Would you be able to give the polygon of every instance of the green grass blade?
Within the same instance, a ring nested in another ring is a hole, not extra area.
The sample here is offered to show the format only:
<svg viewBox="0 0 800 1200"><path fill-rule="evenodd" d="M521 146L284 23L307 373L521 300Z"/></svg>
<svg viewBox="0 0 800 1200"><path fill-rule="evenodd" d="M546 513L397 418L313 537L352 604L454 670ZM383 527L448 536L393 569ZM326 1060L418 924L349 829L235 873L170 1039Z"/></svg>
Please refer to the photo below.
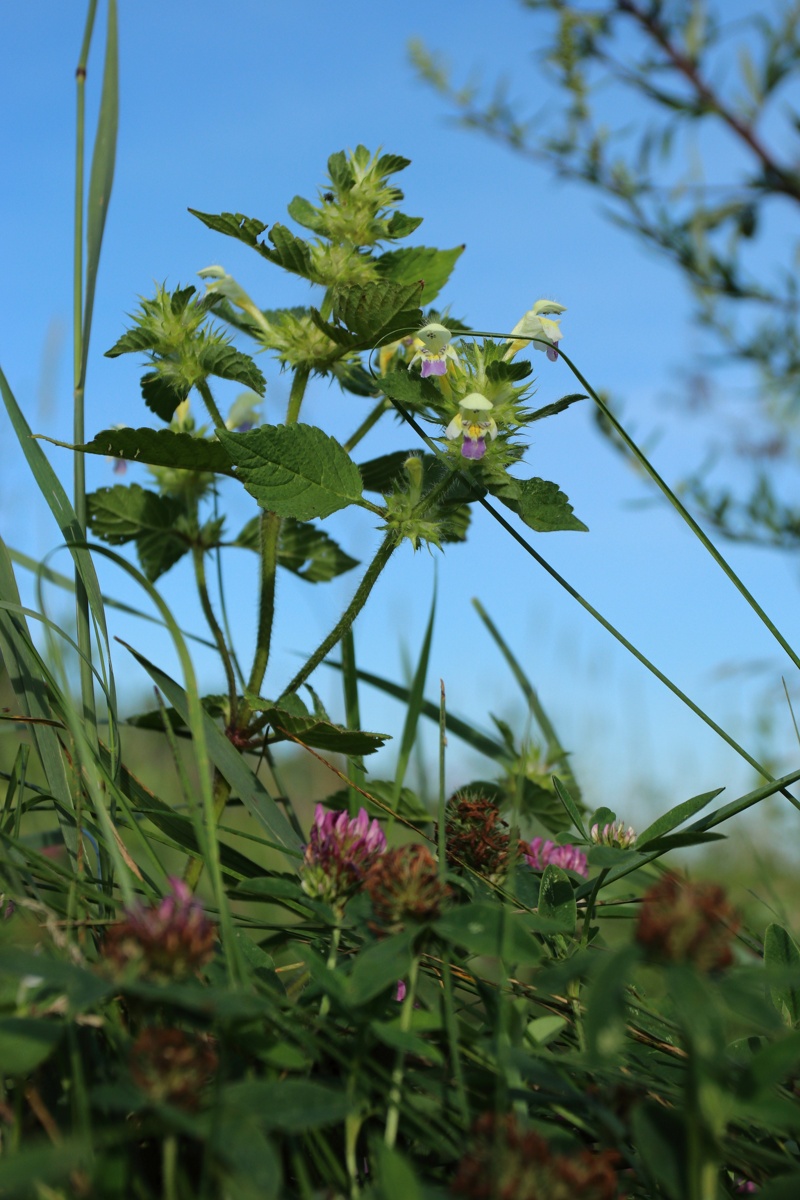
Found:
<svg viewBox="0 0 800 1200"><path fill-rule="evenodd" d="M83 319L80 382L81 389L85 378L95 293L103 235L113 182L117 139L119 103L117 0L109 0L106 48L100 108L91 168L87 209L85 296Z"/></svg>
<svg viewBox="0 0 800 1200"><path fill-rule="evenodd" d="M584 838L588 838L588 833L583 823L580 811L577 806L572 796L562 781L557 777L553 775L554 790L561 801L567 813L575 828L582 834Z"/></svg>
<svg viewBox="0 0 800 1200"><path fill-rule="evenodd" d="M91 611L110 665L109 643L102 596L94 566L75 512L59 479L34 437L1 369L0 371L0 390L11 422L36 483L49 506L72 556L78 574L86 590ZM109 690L113 701L114 695L113 674L109 674Z"/></svg>
<svg viewBox="0 0 800 1200"><path fill-rule="evenodd" d="M57 586L68 592L74 593L75 587L74 580L50 567L7 545L7 553L12 562L37 575L38 578ZM165 624L156 617L122 601L101 593L102 602L106 608L111 608L164 628ZM179 627L183 637L211 649L216 649L215 642Z"/></svg>
<svg viewBox="0 0 800 1200"><path fill-rule="evenodd" d="M299 853L300 841L261 782L207 713L201 709L204 737L210 760L227 780L249 811L268 831L271 837L286 851ZM189 698L182 687L133 648L122 642L144 668L170 703L188 724Z"/></svg>
<svg viewBox="0 0 800 1200"><path fill-rule="evenodd" d="M346 729L361 730L361 724L354 637L351 626L341 638L342 674ZM348 778L353 782L348 782L348 810L351 816L355 816L361 805L359 794L355 787L364 787L365 777L362 757L353 757L348 760Z"/></svg>
<svg viewBox="0 0 800 1200"><path fill-rule="evenodd" d="M546 742L546 753L549 764L560 768L573 792L580 796L580 791L569 762L569 754L564 748L536 692L515 656L484 608L477 598L473 598L472 603L484 624L503 655L522 692Z"/></svg>
<svg viewBox="0 0 800 1200"><path fill-rule="evenodd" d="M407 710L395 774L392 801L392 806L397 809L406 772L416 740L418 723L424 704L424 693L433 633L436 605L436 588L434 587L431 609L415 673L408 691Z"/></svg>

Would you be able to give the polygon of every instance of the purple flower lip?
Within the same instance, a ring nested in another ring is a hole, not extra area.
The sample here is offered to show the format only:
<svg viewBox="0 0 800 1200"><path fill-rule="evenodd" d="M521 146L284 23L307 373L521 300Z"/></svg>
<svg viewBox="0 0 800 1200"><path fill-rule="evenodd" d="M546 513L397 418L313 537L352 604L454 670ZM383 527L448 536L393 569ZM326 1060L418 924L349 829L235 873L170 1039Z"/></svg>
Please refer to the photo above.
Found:
<svg viewBox="0 0 800 1200"><path fill-rule="evenodd" d="M551 362L555 362L559 358L559 354L558 349L554 346L549 346L546 351L546 356Z"/></svg>
<svg viewBox="0 0 800 1200"><path fill-rule="evenodd" d="M445 358L423 358L421 368L421 377L424 378L431 376L444 376L447 372L447 364Z"/></svg>
<svg viewBox="0 0 800 1200"><path fill-rule="evenodd" d="M481 459L486 453L486 443L485 438L481 437L474 440L470 438L465 438L462 443L461 450L462 456L468 459L477 460Z"/></svg>

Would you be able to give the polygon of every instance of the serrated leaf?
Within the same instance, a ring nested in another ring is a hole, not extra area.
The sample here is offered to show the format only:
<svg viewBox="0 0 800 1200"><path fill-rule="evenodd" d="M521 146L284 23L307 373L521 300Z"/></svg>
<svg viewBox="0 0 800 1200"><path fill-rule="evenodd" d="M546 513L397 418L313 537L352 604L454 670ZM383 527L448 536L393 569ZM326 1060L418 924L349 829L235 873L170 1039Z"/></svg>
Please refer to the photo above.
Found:
<svg viewBox="0 0 800 1200"><path fill-rule="evenodd" d="M166 422L170 422L179 405L187 398L191 390L191 385L182 380L175 381L164 377L159 371L152 371L141 377L140 384L142 395L148 408Z"/></svg>
<svg viewBox="0 0 800 1200"><path fill-rule="evenodd" d="M384 341L394 340L420 327L423 318L419 306L423 288L423 281L413 281L410 285L388 281L338 286L332 289L334 317L356 336L367 347L377 347Z"/></svg>
<svg viewBox="0 0 800 1200"><path fill-rule="evenodd" d="M386 252L378 258L376 264L383 277L398 284L411 285L421 280L425 283L418 303L427 304L434 300L451 275L456 262L465 249L464 245L448 250L442 250L426 247L414 247ZM393 233L393 236L405 236L405 233ZM409 222L415 219L404 218ZM403 214L394 214L398 218Z"/></svg>
<svg viewBox="0 0 800 1200"><path fill-rule="evenodd" d="M404 474L403 465L408 457L416 453L414 450L398 450L357 465L363 481L364 490L382 494L390 493L398 479L402 479Z"/></svg>
<svg viewBox="0 0 800 1200"><path fill-rule="evenodd" d="M316 207L303 197L296 195L287 207L288 214L299 224L318 234L324 234L327 226L322 215Z"/></svg>
<svg viewBox="0 0 800 1200"><path fill-rule="evenodd" d="M349 359L340 359L333 362L330 367L330 371L342 388L358 396L373 397L378 395L378 388L373 378L364 368L360 362Z"/></svg>
<svg viewBox="0 0 800 1200"><path fill-rule="evenodd" d="M411 217L401 212L396 211L389 220L386 226L387 233L392 239L396 239L408 236L417 229L422 222L424 218Z"/></svg>
<svg viewBox="0 0 800 1200"><path fill-rule="evenodd" d="M220 214L210 214L189 208L189 212L196 217L209 228L241 241L248 245L265 253L268 258L270 253L259 239L260 235L266 231L267 225L259 220L247 217L240 213L224 212Z"/></svg>
<svg viewBox="0 0 800 1200"><path fill-rule="evenodd" d="M105 357L113 358L126 353L143 352L154 349L159 343L160 339L159 331L154 328L144 328L137 325L125 332L111 348L105 352Z"/></svg>
<svg viewBox="0 0 800 1200"><path fill-rule="evenodd" d="M494 481L487 478L485 482L490 491L525 522L530 527L539 532L566 531L588 531L588 527L575 516L567 497L555 483L535 477L527 480L518 480L506 475L506 480L495 490Z"/></svg>
<svg viewBox="0 0 800 1200"><path fill-rule="evenodd" d="M282 523L278 548L278 565L282 566L311 583L326 582L358 565L358 561L348 555L323 531L310 524L286 518ZM235 544L258 552L260 548L260 516L249 521L237 538Z"/></svg>
<svg viewBox="0 0 800 1200"><path fill-rule="evenodd" d="M88 453L120 458L133 462L203 472L211 472L233 476L234 472L227 453L218 441L195 437L188 433L164 429L155 430L147 427L136 428L124 427L104 430L96 434L91 442L70 448Z"/></svg>
<svg viewBox="0 0 800 1200"><path fill-rule="evenodd" d="M180 503L176 500L147 490L136 484L100 488L87 496L88 520L91 531L97 536L113 545L123 544L147 532L162 532L173 527L182 510Z"/></svg>
<svg viewBox="0 0 800 1200"><path fill-rule="evenodd" d="M386 396L414 409L421 410L428 408L437 409L441 404L441 394L435 384L429 379L422 379L419 374L410 372L404 368L389 372L379 380L379 386Z"/></svg>
<svg viewBox="0 0 800 1200"><path fill-rule="evenodd" d="M272 705L266 700L251 703L255 711L260 711L270 726L279 734L290 735L305 745L335 753L354 756L370 754L381 748L391 735L347 729L311 715L296 715L279 706Z"/></svg>
<svg viewBox="0 0 800 1200"><path fill-rule="evenodd" d="M285 426L265 426L241 435L218 429L217 435L237 468L237 476L263 509L300 520L324 517L361 499L362 483L358 468L338 442L317 427L300 424Z"/></svg>
<svg viewBox="0 0 800 1200"><path fill-rule="evenodd" d="M268 235L275 249L269 255L272 261L289 271L300 275L305 278L314 279L315 275L312 263L309 244L298 238L287 228L280 224L274 224Z"/></svg>
<svg viewBox="0 0 800 1200"><path fill-rule="evenodd" d="M182 507L174 498L162 496L135 485L119 485L109 488L103 488L87 496L87 516L89 527L95 535L112 544L120 545L135 539L139 559L148 581L153 582L188 552L188 541L176 532L176 524L182 513Z"/></svg>
<svg viewBox="0 0 800 1200"><path fill-rule="evenodd" d="M217 342L210 342L203 346L198 355L198 364L204 372L239 383L263 397L266 388L266 381L262 372L250 356L239 351L230 345Z"/></svg>
<svg viewBox="0 0 800 1200"><path fill-rule="evenodd" d="M383 177L399 172L407 168L411 164L411 160L399 155L389 154L385 154L380 156L375 166L375 173Z"/></svg>
<svg viewBox="0 0 800 1200"><path fill-rule="evenodd" d="M309 310L309 315L312 322L318 329L326 335L332 343L344 350L351 351L359 347L359 339L342 326L325 320L316 308L312 307Z"/></svg>
<svg viewBox="0 0 800 1200"><path fill-rule="evenodd" d="M565 410L573 404L588 398L583 394L570 394L560 399L533 412L527 419L528 424L534 421L542 419L559 413Z"/></svg>

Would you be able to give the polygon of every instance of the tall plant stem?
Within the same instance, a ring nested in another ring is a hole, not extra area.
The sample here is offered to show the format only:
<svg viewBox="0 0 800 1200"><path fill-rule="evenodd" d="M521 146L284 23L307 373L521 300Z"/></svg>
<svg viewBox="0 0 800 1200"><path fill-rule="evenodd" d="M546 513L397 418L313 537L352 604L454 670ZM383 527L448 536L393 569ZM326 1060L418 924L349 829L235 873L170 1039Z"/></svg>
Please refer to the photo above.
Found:
<svg viewBox="0 0 800 1200"><path fill-rule="evenodd" d="M295 372L288 401L285 424L289 425L297 422L310 373L307 368L298 368Z"/></svg>
<svg viewBox="0 0 800 1200"><path fill-rule="evenodd" d="M385 537L361 581L349 605L336 625L316 649L306 663L281 693L281 697L298 689L339 641L345 632L350 629L356 617L364 606L373 587L396 547L397 542L393 533L388 533Z"/></svg>
<svg viewBox="0 0 800 1200"><path fill-rule="evenodd" d="M85 441L84 398L84 338L87 333L83 321L83 280L84 200L85 92L86 68L96 13L97 0L90 0L76 74L76 135L73 263L73 443L81 446ZM84 719L90 733L96 728L95 707L91 663L91 639L88 596L80 573L76 568L75 581L77 640L80 653L79 669ZM85 538L86 520L85 460L83 453L74 453L73 460L74 509L81 531Z"/></svg>
<svg viewBox="0 0 800 1200"><path fill-rule="evenodd" d="M214 424L215 428L226 428L225 422L217 406L210 388L206 380L205 379L197 381L196 386L203 400Z"/></svg>
<svg viewBox="0 0 800 1200"><path fill-rule="evenodd" d="M270 654L275 607L275 594L278 548L282 520L276 513L264 511L261 516L260 529L261 542L260 547L260 564L261 572L257 640L256 650L248 684L248 691L254 694L259 693L266 671ZM240 717L240 726L244 723ZM243 714L246 720L247 714Z"/></svg>
<svg viewBox="0 0 800 1200"><path fill-rule="evenodd" d="M236 679L232 659L222 630L216 618L209 596L205 568L204 551L203 547L195 544L192 548L192 554L196 583L203 612L223 663L227 682L229 705L229 723L236 721L238 701Z"/></svg>
<svg viewBox="0 0 800 1200"><path fill-rule="evenodd" d="M264 511L261 520L259 616L256 649L247 689L257 695L261 688L269 662L275 611L275 591L279 543L282 520L276 513ZM310 372L305 368L298 368L295 372L291 387L286 416L286 425L297 423ZM250 717L250 709L246 704L240 714L239 725L243 729Z"/></svg>

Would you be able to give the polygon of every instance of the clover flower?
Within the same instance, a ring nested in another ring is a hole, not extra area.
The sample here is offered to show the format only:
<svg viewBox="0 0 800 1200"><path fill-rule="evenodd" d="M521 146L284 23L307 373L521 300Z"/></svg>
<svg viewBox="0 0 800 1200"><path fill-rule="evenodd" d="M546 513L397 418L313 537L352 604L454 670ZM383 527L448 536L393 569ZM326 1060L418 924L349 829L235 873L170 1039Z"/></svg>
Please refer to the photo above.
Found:
<svg viewBox="0 0 800 1200"><path fill-rule="evenodd" d="M155 980L174 979L194 973L213 957L216 934L215 926L206 916L202 903L196 899L188 885L180 879L171 878L169 882L170 892L158 904L147 907L137 904L127 909L124 919L107 927L103 945L104 955L120 969L134 963Z"/></svg>
<svg viewBox="0 0 800 1200"><path fill-rule="evenodd" d="M588 878L588 865L586 855L571 843L560 844L536 836L528 843L521 843L523 858L533 870L542 871L551 864L571 871Z"/></svg>
<svg viewBox="0 0 800 1200"><path fill-rule="evenodd" d="M416 351L409 363L409 369L419 360L421 364L421 378L446 375L448 359L457 363L458 356L450 344L451 332L444 326L437 323L429 323L418 332L414 344Z"/></svg>
<svg viewBox="0 0 800 1200"><path fill-rule="evenodd" d="M562 339L563 335L557 320L553 320L549 314L561 314L567 309L556 302L541 299L537 301L514 327L509 347L503 357L507 360L511 359L519 350L529 346L546 353L547 358L554 362L558 357L557 343Z"/></svg>
<svg viewBox="0 0 800 1200"><path fill-rule="evenodd" d="M130 1054L130 1068L133 1081L155 1103L167 1102L189 1111L196 1111L199 1105L201 1091L210 1081L218 1067L218 1056L208 1035L193 1036L177 1028L146 1027L133 1044Z"/></svg>
<svg viewBox="0 0 800 1200"><path fill-rule="evenodd" d="M407 844L388 851L374 862L365 879L365 887L370 896L375 917L374 928L380 933L394 933L402 931L408 922L425 922L437 919L443 905L450 893L449 887L440 880L436 861L426 847L416 844Z"/></svg>
<svg viewBox="0 0 800 1200"><path fill-rule="evenodd" d="M461 455L467 459L480 460L486 454L486 438L493 439L497 437L497 424L490 415L494 406L486 397L479 393L473 391L459 401L460 411L450 422L445 431L445 438L452 440L462 436Z"/></svg>
<svg viewBox="0 0 800 1200"><path fill-rule="evenodd" d="M614 1200L617 1194L616 1154L612 1151L594 1152L586 1148L566 1154L555 1153L548 1142L534 1131L522 1128L513 1114L486 1113L474 1123L468 1149L460 1161L450 1187L454 1195L472 1200L484 1200L489 1197L512 1197L516 1200L546 1200L567 1197L583 1200Z"/></svg>
<svg viewBox="0 0 800 1200"><path fill-rule="evenodd" d="M457 792L448 802L445 815L446 852L448 866L455 871L463 871L464 866L471 868L494 882L499 882L506 876L510 861L510 837L507 823L501 817L497 804L483 796Z"/></svg>
<svg viewBox="0 0 800 1200"><path fill-rule="evenodd" d="M322 804L317 804L301 870L303 890L311 896L336 905L358 884L375 861L386 849L386 839L377 819L370 820L366 809L361 808L357 816L351 819L346 811L326 811Z"/></svg>
<svg viewBox="0 0 800 1200"><path fill-rule="evenodd" d="M721 970L733 962L731 944L740 923L739 916L730 904L722 887L712 883L683 881L669 874L645 893L639 913L635 937L651 959L662 962L688 963L703 971Z"/></svg>
<svg viewBox="0 0 800 1200"><path fill-rule="evenodd" d="M590 830L590 837L595 844L609 846L624 849L632 848L636 841L637 835L632 827L625 828L624 822L620 821L615 823L607 823L601 829L598 823L593 824Z"/></svg>

